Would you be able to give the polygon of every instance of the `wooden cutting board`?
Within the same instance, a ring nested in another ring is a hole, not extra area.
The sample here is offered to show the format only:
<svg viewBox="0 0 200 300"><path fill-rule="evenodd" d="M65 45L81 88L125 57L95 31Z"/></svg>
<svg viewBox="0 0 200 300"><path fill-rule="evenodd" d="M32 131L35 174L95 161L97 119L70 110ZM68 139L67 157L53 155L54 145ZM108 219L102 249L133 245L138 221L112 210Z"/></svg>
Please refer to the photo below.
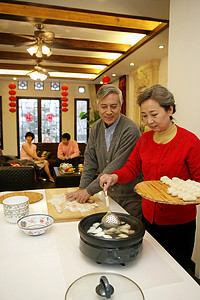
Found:
<svg viewBox="0 0 200 300"><path fill-rule="evenodd" d="M9 197L18 196L27 196L29 199L29 204L37 202L43 199L43 195L40 193L36 192L20 191L22 192L17 192L7 193L1 196L0 197L0 202L1 204L3 200L9 198Z"/></svg>
<svg viewBox="0 0 200 300"><path fill-rule="evenodd" d="M90 200L93 200L98 206L93 209L94 210L82 212L84 211L77 211L73 212L67 209L65 209L65 203L60 204L62 211L61 213L58 213L54 205L52 203L48 202L53 199L55 201L56 198L59 202L59 199L63 199L63 198L66 193L75 191L79 188L74 187L76 188L67 188L47 189L45 190L47 203L48 213L50 215L54 218L55 222L57 222L78 221L87 216L95 213L106 212L107 212L107 209L103 202L102 202L97 195L91 197ZM83 205L85 204L81 204L79 205Z"/></svg>
<svg viewBox="0 0 200 300"><path fill-rule="evenodd" d="M135 191L140 195L145 198L152 201L165 204L180 205L199 204L200 204L200 198L198 198L194 201L185 201L169 194L167 192L169 186L165 184L160 181L145 181L138 183L135 187Z"/></svg>

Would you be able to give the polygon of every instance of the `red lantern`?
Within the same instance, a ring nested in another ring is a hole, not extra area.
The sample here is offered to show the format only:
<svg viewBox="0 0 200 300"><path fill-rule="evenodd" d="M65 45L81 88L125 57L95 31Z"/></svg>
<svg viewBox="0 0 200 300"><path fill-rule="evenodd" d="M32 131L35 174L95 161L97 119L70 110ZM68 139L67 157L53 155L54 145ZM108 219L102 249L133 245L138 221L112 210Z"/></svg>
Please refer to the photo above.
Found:
<svg viewBox="0 0 200 300"><path fill-rule="evenodd" d="M66 91L62 92L63 97L64 96L67 96L68 94L68 92L64 92Z"/></svg>
<svg viewBox="0 0 200 300"><path fill-rule="evenodd" d="M67 112L68 110L67 106L69 105L67 104L68 98L66 97L68 94L69 93L65 91L68 89L68 88L66 84L65 84L60 88L63 90L62 95L63 97L61 99L62 103L61 104L62 108L61 111L63 112Z"/></svg>
<svg viewBox="0 0 200 300"><path fill-rule="evenodd" d="M111 80L106 74L102 79L102 80L104 84L104 85L109 83Z"/></svg>
<svg viewBox="0 0 200 300"><path fill-rule="evenodd" d="M68 88L66 84L65 84L60 88L64 91L68 90Z"/></svg>
<svg viewBox="0 0 200 300"><path fill-rule="evenodd" d="M16 107L16 103L14 102L12 102L8 104L10 105L8 106L12 107Z"/></svg>
<svg viewBox="0 0 200 300"><path fill-rule="evenodd" d="M16 87L16 86L12 81L11 85L10 83L8 87L11 89L15 89Z"/></svg>
<svg viewBox="0 0 200 300"><path fill-rule="evenodd" d="M16 109L12 107L12 108L9 109L10 112L16 112Z"/></svg>
<svg viewBox="0 0 200 300"><path fill-rule="evenodd" d="M63 107L67 107L68 105L68 103L64 102L60 105Z"/></svg>
<svg viewBox="0 0 200 300"><path fill-rule="evenodd" d="M14 96L10 96L9 99L11 101L16 101L18 99Z"/></svg>
<svg viewBox="0 0 200 300"><path fill-rule="evenodd" d="M9 100L12 102L8 104L10 105L8 106L12 107L8 110L13 113L17 111L16 110L14 107L16 107L16 103L14 101L18 100L17 99L14 95L16 94L16 91L13 90L17 87L16 86L13 82L8 85L8 86L11 90L10 89L9 93L11 96L10 95Z"/></svg>
<svg viewBox="0 0 200 300"><path fill-rule="evenodd" d="M54 114L50 113L46 115L46 120L50 122L52 122L54 117L55 117Z"/></svg>
<svg viewBox="0 0 200 300"><path fill-rule="evenodd" d="M31 122L33 119L33 115L30 113L28 113L23 116L25 117L27 122Z"/></svg>
<svg viewBox="0 0 200 300"><path fill-rule="evenodd" d="M67 112L68 110L68 108L63 108L61 109L63 112Z"/></svg>

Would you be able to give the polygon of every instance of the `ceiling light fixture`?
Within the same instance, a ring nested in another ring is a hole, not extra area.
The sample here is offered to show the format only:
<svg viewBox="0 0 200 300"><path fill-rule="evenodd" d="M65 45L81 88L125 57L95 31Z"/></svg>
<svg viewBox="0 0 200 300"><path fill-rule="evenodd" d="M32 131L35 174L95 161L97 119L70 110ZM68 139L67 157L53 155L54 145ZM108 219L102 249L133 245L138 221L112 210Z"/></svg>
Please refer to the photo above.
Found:
<svg viewBox="0 0 200 300"><path fill-rule="evenodd" d="M35 57L42 58L43 54L48 56L46 57L48 57L52 54L51 49L46 45L45 44L45 43L40 40L38 40L38 44L34 45L27 49L28 53L32 56L34 54L37 56Z"/></svg>
<svg viewBox="0 0 200 300"><path fill-rule="evenodd" d="M29 76L30 76L30 78L36 81L37 80L42 81L46 80L49 75L49 73L45 70L47 69L44 69L38 65L33 68L35 69L30 72L26 74Z"/></svg>
<svg viewBox="0 0 200 300"><path fill-rule="evenodd" d="M114 77L118 76L114 73L111 75Z"/></svg>
<svg viewBox="0 0 200 300"><path fill-rule="evenodd" d="M163 49L164 47L164 45L159 45L158 47L159 49Z"/></svg>
<svg viewBox="0 0 200 300"><path fill-rule="evenodd" d="M130 66L134 66L134 63L132 62L131 61Z"/></svg>

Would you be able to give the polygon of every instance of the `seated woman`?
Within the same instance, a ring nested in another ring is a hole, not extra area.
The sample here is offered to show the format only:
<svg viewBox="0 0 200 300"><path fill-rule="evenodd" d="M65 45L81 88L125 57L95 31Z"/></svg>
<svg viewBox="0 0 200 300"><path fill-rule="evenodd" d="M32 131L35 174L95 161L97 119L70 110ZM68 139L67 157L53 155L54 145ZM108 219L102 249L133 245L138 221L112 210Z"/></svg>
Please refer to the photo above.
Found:
<svg viewBox="0 0 200 300"><path fill-rule="evenodd" d="M29 160L33 161L36 166L41 170L44 168L44 170L49 178L49 181L53 183L54 182L55 182L52 176L51 175L49 168L49 164L47 160L45 160L45 157L38 157L36 151L36 145L31 143L34 138L34 134L31 132L27 132L25 136L27 142L23 143L20 153L20 158L23 160ZM39 178L41 179L45 181L45 179L43 178Z"/></svg>
<svg viewBox="0 0 200 300"><path fill-rule="evenodd" d="M78 143L74 140L70 140L71 137L70 134L66 133L65 132L62 136L62 141L59 143L57 152L57 156L56 165L59 166L60 166L61 163L68 163L73 165L76 169L78 168L80 152L79 151Z"/></svg>

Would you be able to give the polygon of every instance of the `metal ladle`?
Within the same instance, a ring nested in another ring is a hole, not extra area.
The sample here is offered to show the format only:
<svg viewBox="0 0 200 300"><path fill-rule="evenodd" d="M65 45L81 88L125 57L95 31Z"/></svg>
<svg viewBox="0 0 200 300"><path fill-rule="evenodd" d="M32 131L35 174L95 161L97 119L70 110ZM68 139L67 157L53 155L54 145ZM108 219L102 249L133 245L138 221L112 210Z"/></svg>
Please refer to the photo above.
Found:
<svg viewBox="0 0 200 300"><path fill-rule="evenodd" d="M108 193L107 195L107 191L108 190L104 191L105 201L106 199L106 205L108 209L107 213L104 216L101 221L101 225L102 224L106 227L108 228L111 227L120 225L121 221L120 221L119 217L110 211L109 200Z"/></svg>

